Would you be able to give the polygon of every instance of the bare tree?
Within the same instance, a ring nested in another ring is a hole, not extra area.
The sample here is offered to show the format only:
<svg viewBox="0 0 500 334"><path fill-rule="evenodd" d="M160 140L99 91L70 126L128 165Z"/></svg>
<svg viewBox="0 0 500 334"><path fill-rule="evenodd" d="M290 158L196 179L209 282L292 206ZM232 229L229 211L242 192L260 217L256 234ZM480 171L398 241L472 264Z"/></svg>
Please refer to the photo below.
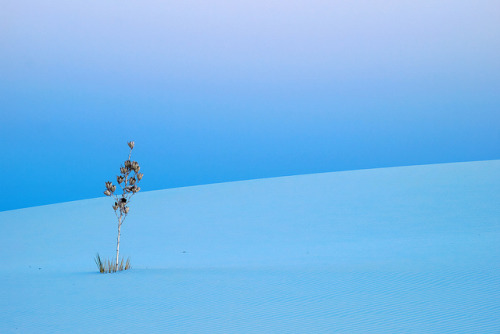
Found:
<svg viewBox="0 0 500 334"><path fill-rule="evenodd" d="M129 212L129 204L131 199L136 193L140 191L138 184L141 180L144 174L139 173L140 167L137 161L131 161L131 156L134 145L134 141L130 141L128 145L130 149L128 158L120 168L120 175L116 176L117 183L122 190L122 195L115 194L116 187L112 182L108 181L105 183L106 189L103 193L107 196L113 197L115 201L113 208L118 221L118 229L116 253L115 271L117 271L119 267L119 252L121 227Z"/></svg>

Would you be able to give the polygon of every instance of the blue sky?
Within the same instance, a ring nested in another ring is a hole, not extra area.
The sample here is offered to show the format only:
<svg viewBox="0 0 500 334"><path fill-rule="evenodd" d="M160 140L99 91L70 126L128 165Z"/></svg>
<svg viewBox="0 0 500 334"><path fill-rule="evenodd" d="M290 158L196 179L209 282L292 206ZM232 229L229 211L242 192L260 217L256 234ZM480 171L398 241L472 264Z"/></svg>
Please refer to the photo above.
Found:
<svg viewBox="0 0 500 334"><path fill-rule="evenodd" d="M113 180L127 154L127 140L136 140L135 159L142 163L144 190L275 176L391 166L494 159L500 159L500 5L494 1L132 1L11 1L1 1L0 24L0 138L2 145L0 172L4 177L0 211L101 196L106 179Z"/></svg>

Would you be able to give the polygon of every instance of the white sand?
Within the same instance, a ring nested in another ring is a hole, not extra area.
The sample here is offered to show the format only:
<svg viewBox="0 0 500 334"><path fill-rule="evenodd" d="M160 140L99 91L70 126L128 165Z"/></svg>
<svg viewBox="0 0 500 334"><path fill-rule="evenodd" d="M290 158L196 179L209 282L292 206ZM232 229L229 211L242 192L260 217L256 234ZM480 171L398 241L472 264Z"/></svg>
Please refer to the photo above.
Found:
<svg viewBox="0 0 500 334"><path fill-rule="evenodd" d="M74 333L155 332L192 333L402 333L500 333L500 160L492 161L393 168L319 174L236 182L141 193L134 198L129 216L122 229L121 255L131 256L134 268L127 272L103 275L96 273L93 257L96 252L112 257L115 246L116 224L109 197L12 211L0 212L0 248L3 260L0 270L0 333L70 332Z"/></svg>

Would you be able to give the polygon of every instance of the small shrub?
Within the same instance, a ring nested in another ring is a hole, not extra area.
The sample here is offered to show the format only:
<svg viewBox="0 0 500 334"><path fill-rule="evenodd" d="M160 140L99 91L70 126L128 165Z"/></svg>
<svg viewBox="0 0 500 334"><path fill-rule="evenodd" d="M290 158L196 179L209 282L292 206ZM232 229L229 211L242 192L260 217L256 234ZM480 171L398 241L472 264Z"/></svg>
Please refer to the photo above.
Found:
<svg viewBox="0 0 500 334"><path fill-rule="evenodd" d="M97 254L95 258L95 262L98 268L100 273L114 273L114 272L126 270L131 269L130 262L130 258L127 258L126 262L124 264L124 260L123 257L118 265L118 266L110 260L109 259L105 260L101 259L99 254Z"/></svg>
<svg viewBox="0 0 500 334"><path fill-rule="evenodd" d="M130 268L130 262L128 258L124 265L123 258L119 263L119 253L120 243L121 227L127 216L130 210L129 203L132 197L142 189L138 185L143 178L143 174L139 172L140 168L139 163L131 160L132 151L134 147L134 140L127 143L130 149L128 156L128 158L120 168L120 174L116 176L117 183L122 193L116 194L117 186L109 181L105 182L106 189L104 192L105 195L114 199L114 204L112 207L115 213L118 223L118 229L116 251L116 257L113 264L111 260L106 260L103 262L97 254L95 261L101 273L110 273L123 270L126 270Z"/></svg>

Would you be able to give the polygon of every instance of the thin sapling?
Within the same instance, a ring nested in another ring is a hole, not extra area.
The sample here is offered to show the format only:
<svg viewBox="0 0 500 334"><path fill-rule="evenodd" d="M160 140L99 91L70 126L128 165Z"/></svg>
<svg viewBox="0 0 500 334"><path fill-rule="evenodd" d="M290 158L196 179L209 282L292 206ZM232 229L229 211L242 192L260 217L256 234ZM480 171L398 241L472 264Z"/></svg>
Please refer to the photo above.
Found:
<svg viewBox="0 0 500 334"><path fill-rule="evenodd" d="M127 216L130 210L129 204L132 197L140 191L139 182L143 179L143 174L139 173L140 167L137 161L132 161L131 158L132 151L134 147L134 141L130 141L128 145L130 149L128 158L120 168L120 173L116 178L117 183L121 190L121 194L115 193L117 187L112 182L108 181L105 184L106 189L104 192L105 195L113 198L115 202L112 207L115 213L118 223L118 228L116 252L116 259L113 265L110 260L107 265L114 268L109 268L104 272L113 272L130 268L128 260L125 267L119 265L119 255L120 241L121 227ZM99 257L98 265L103 263ZM103 272L101 266L99 271Z"/></svg>

